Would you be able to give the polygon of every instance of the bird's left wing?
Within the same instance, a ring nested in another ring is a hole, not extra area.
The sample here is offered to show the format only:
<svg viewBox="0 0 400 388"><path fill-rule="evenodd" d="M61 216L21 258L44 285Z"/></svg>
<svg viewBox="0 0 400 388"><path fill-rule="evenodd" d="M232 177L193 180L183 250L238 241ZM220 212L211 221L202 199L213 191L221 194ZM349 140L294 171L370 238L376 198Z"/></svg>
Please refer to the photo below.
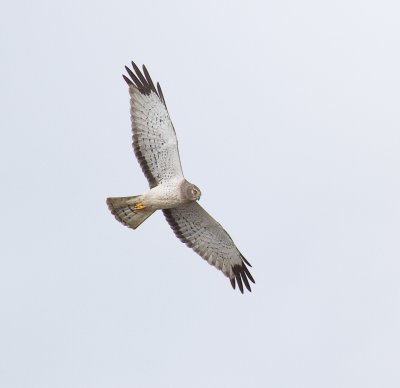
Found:
<svg viewBox="0 0 400 388"><path fill-rule="evenodd" d="M254 283L255 282L246 265L251 266L249 262L245 259L238 249L229 235L219 223L210 215L196 202L191 202L174 208L163 210L165 216L176 236L183 242L211 264L224 273L230 279L233 289L237 281L240 290L243 294L243 283L248 290L251 291L249 280Z"/></svg>
<svg viewBox="0 0 400 388"><path fill-rule="evenodd" d="M158 82L156 88L145 66L143 66L143 74L137 66L132 62L133 71L126 66L126 69L130 78L123 76L129 87L131 110L131 117L133 146L135 154L148 181L151 188L166 181L174 179L183 179L183 174L181 166L178 148L178 143L174 128L169 115L161 88Z"/></svg>

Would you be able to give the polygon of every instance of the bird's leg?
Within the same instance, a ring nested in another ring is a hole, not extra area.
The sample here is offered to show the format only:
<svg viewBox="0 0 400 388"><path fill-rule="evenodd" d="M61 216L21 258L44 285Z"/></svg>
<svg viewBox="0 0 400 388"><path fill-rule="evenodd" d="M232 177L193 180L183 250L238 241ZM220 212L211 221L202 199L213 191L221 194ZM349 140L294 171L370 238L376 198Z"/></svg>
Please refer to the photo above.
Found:
<svg viewBox="0 0 400 388"><path fill-rule="evenodd" d="M138 202L134 204L134 209L137 210L141 210L145 208L145 204L144 206L143 202Z"/></svg>

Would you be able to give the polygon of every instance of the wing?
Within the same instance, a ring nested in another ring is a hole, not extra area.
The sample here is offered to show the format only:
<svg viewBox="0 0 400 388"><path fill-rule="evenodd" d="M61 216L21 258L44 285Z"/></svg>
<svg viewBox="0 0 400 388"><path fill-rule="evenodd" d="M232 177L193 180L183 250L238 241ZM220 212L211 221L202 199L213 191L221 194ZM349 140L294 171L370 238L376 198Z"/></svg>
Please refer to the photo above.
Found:
<svg viewBox="0 0 400 388"><path fill-rule="evenodd" d="M156 186L161 183L176 178L183 178L183 174L180 161L177 139L174 128L168 113L162 91L159 84L155 87L145 66L143 66L143 75L138 67L132 62L133 68L136 74L126 66L126 69L130 77L123 76L129 87L131 110L131 115L133 146L135 154L148 181L151 188Z"/></svg>
<svg viewBox="0 0 400 388"><path fill-rule="evenodd" d="M220 224L212 217L196 202L191 202L187 204L175 208L163 210L165 216L176 236L183 242L211 264L224 273L230 280L233 288L235 288L235 281L237 282L240 290L243 294L243 283L248 290L251 291L249 280L254 283L255 282L246 265L251 267L250 263L246 260L235 245L232 239Z"/></svg>

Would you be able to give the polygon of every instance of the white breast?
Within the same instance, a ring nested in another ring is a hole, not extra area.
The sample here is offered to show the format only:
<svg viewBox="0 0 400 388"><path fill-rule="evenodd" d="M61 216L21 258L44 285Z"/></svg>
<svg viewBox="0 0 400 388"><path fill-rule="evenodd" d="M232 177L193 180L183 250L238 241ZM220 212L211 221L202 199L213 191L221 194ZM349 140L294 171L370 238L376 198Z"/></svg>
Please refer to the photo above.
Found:
<svg viewBox="0 0 400 388"><path fill-rule="evenodd" d="M148 192L144 196L144 201L145 206L150 207L157 209L165 209L175 207L182 204L182 199L180 187L182 180L180 179L178 180L172 180L165 183L159 185L153 188Z"/></svg>

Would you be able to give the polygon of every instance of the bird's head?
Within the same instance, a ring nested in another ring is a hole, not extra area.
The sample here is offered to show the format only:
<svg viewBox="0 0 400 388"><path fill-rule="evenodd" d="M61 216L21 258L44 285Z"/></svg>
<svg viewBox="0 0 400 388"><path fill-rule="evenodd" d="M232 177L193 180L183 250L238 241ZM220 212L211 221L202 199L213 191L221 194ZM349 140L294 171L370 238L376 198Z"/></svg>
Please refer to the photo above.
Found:
<svg viewBox="0 0 400 388"><path fill-rule="evenodd" d="M201 192L199 188L195 185L192 185L191 191L192 197L195 200L199 200L201 196Z"/></svg>
<svg viewBox="0 0 400 388"><path fill-rule="evenodd" d="M199 188L197 186L186 181L185 180L181 188L183 196L187 201L195 201L199 200L201 196L201 192Z"/></svg>

